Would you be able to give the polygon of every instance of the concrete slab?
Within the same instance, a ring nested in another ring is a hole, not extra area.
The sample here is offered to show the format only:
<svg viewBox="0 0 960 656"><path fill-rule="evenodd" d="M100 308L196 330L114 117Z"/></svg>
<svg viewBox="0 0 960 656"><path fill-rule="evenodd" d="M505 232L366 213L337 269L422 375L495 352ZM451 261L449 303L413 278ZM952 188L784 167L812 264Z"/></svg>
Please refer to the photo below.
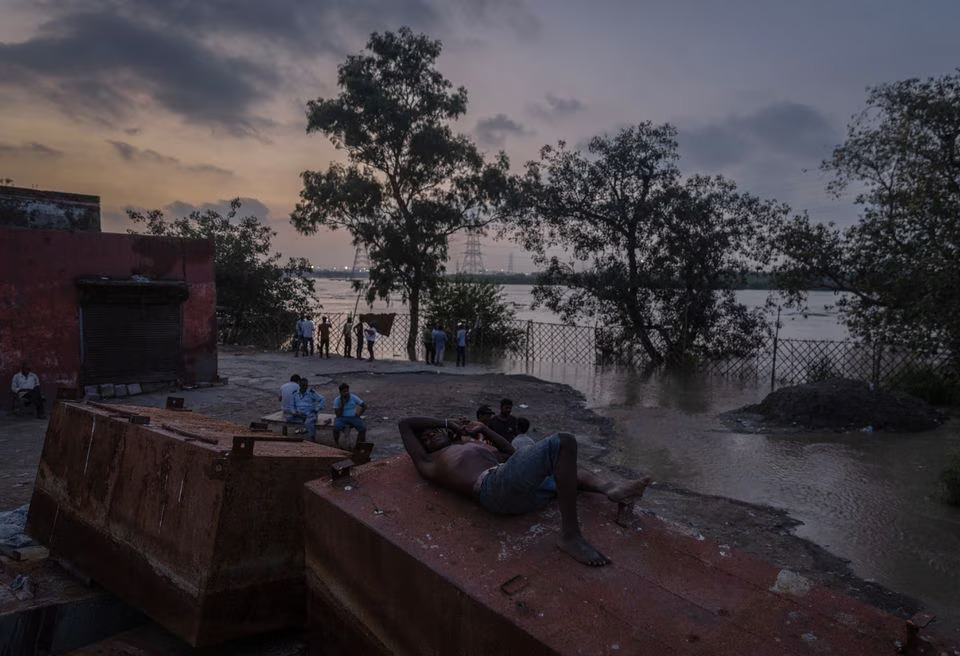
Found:
<svg viewBox="0 0 960 656"><path fill-rule="evenodd" d="M150 623L141 627L120 633L109 638L67 653L63 656L259 656L304 656L308 653L306 643L299 633L293 631L272 633L267 635L230 642L216 647L194 648L157 625Z"/></svg>
<svg viewBox="0 0 960 656"><path fill-rule="evenodd" d="M317 480L306 485L306 561L310 599L311 640L330 654L694 654L891 654L908 639L904 620L812 584L789 572L719 544L685 534L654 517L635 511L630 527L616 524L616 507L600 495L580 494L583 531L597 548L613 559L613 565L595 569L577 564L555 547L560 518L554 505L537 514L518 517L492 516L471 502L421 480L406 455L360 467L346 487Z"/></svg>
<svg viewBox="0 0 960 656"><path fill-rule="evenodd" d="M206 645L302 624L306 615L303 559L302 488L304 482L329 474L330 465L348 456L347 452L311 443L273 440L254 442L252 454L233 450L234 436L257 439L268 437L238 425L189 412L135 406L58 403L50 419L28 516L27 533L108 589L192 645Z"/></svg>
<svg viewBox="0 0 960 656"><path fill-rule="evenodd" d="M7 656L32 656L39 653L59 654L142 624L148 620L141 613L102 589L84 585L54 562L49 560L16 562L0 557L0 654Z"/></svg>

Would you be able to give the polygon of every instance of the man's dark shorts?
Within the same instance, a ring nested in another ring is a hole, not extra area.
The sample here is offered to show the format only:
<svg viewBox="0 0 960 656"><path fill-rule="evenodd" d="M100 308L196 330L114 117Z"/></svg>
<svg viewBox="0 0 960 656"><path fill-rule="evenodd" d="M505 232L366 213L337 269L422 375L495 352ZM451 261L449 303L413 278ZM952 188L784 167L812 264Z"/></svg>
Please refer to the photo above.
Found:
<svg viewBox="0 0 960 656"><path fill-rule="evenodd" d="M560 448L560 438L556 435L552 435L516 452L504 463L493 468L484 476L476 496L478 503L488 511L501 514L523 514L541 509L556 497L556 485L552 477Z"/></svg>

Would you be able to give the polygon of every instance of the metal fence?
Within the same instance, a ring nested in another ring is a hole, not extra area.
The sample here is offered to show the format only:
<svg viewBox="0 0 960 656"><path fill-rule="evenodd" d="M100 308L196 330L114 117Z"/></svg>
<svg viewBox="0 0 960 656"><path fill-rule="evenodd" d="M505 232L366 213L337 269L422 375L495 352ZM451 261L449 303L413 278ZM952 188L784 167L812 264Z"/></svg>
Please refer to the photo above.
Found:
<svg viewBox="0 0 960 656"><path fill-rule="evenodd" d="M800 383L836 376L865 380L881 384L902 373L920 369L943 374L951 373L953 364L948 352L922 353L896 346L848 341L781 339L775 336L754 352L741 357L704 361L697 368L732 377L752 377L770 381L771 389L778 385ZM650 364L645 352L636 345L622 342L616 331L599 327L581 326L517 320L506 324L512 337L506 346L499 335L480 332L467 345L470 361L517 360L594 365L620 364L641 367ZM238 345L253 345L272 350L293 349L294 324L284 325L268 319L258 319L250 322L239 334ZM390 334L380 334L376 342L375 357L385 359L406 359L410 316L396 313ZM330 352L343 355L344 351L343 329L348 313L325 314L331 324ZM416 346L417 359L425 359L426 344L419 339ZM351 350L356 353L356 339L354 335ZM448 347L447 356L452 359L454 349Z"/></svg>

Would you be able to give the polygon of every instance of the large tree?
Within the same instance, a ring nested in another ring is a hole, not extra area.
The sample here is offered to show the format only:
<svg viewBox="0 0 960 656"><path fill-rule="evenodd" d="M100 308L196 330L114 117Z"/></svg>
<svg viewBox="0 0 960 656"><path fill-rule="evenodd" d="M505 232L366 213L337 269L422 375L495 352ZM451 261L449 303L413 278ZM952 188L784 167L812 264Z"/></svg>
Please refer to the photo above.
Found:
<svg viewBox="0 0 960 656"><path fill-rule="evenodd" d="M678 365L692 358L709 358L750 352L766 337L767 323L761 309L752 311L736 301L732 290L741 282L746 271L760 269L770 262L769 233L786 212L786 207L737 192L734 184L720 177L682 176L675 162L678 158L674 127L645 123L624 129L614 136L595 136L583 152L567 149L564 143L542 148L540 160L529 162L513 202L519 216L519 241L534 254L535 261L545 268L534 298L561 315L561 319L592 318L617 333L615 339L639 344L653 365Z"/></svg>
<svg viewBox="0 0 960 656"><path fill-rule="evenodd" d="M145 225L146 234L213 240L215 249L214 264L219 319L229 327L226 341L235 341L251 319L270 319L285 320L292 331L292 316L315 309L316 301L314 280L303 276L311 271L309 263L303 258L290 258L286 264L281 264L282 254L272 251L272 239L277 233L254 216L237 217L241 204L240 199L233 199L226 216L212 209L191 212L188 216L168 220L160 209L144 212L127 210L130 221Z"/></svg>
<svg viewBox="0 0 960 656"><path fill-rule="evenodd" d="M480 227L489 222L506 182L507 158L502 154L490 165L468 138L454 133L448 124L465 113L467 96L465 88L455 88L435 67L442 43L402 28L397 32L374 33L369 40L366 53L349 57L338 69L338 97L309 101L307 133L321 132L347 154L348 165L333 164L324 172L304 171L301 199L290 219L299 232L310 235L320 227L348 229L355 244L366 247L371 261L367 299L386 298L398 292L409 308L411 322L407 343L408 358L415 360L421 301L445 270L449 235L473 226Z"/></svg>
<svg viewBox="0 0 960 656"><path fill-rule="evenodd" d="M850 122L846 140L821 167L834 176L829 188L839 194L852 187L857 193L854 201L863 208L858 223L844 230L798 218L786 225L780 243L787 257L781 270L784 282L801 298L803 286L813 280L844 294L838 303L844 319L854 334L869 341L909 345L920 350L947 347L960 362L960 70L953 74L926 80L913 79L877 86L869 91L865 109Z"/></svg>

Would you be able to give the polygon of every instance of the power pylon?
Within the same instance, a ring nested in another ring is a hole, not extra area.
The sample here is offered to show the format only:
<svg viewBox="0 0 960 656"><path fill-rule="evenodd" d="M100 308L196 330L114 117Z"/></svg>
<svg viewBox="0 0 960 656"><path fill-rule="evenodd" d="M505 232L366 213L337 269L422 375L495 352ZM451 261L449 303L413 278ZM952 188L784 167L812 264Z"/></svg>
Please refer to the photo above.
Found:
<svg viewBox="0 0 960 656"><path fill-rule="evenodd" d="M354 260L351 273L351 279L355 279L363 276L357 275L362 271L369 272L370 266L369 256L365 247L358 245L356 248Z"/></svg>
<svg viewBox="0 0 960 656"><path fill-rule="evenodd" d="M511 274L514 272L514 254L512 250L508 254L507 272Z"/></svg>
<svg viewBox="0 0 960 656"><path fill-rule="evenodd" d="M461 267L461 272L468 274L482 274L485 270L483 264L479 237L480 239L479 231L475 228L468 228L463 263Z"/></svg>

